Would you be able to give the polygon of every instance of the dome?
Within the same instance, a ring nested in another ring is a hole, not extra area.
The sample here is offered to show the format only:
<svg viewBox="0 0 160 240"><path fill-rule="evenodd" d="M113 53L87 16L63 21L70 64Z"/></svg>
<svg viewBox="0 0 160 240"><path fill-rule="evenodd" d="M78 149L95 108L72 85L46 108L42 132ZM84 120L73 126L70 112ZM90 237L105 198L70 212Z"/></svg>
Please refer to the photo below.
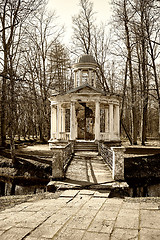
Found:
<svg viewBox="0 0 160 240"><path fill-rule="evenodd" d="M93 56L88 54L83 54L85 55L81 55L78 60L78 63L92 63L96 64L96 62Z"/></svg>

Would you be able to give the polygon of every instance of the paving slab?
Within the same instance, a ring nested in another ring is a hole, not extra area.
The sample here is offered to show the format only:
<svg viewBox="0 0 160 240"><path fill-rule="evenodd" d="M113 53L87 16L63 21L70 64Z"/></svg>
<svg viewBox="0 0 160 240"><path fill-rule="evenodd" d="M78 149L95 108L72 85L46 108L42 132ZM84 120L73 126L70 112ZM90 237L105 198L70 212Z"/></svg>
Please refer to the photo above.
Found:
<svg viewBox="0 0 160 240"><path fill-rule="evenodd" d="M19 228L13 227L11 228L7 231L3 233L0 237L1 240L12 240L10 239L16 240L20 240L24 238L31 230L30 228Z"/></svg>
<svg viewBox="0 0 160 240"><path fill-rule="evenodd" d="M94 195L95 193L95 191L94 190L90 190L82 189L84 190L80 190L79 194L82 195Z"/></svg>
<svg viewBox="0 0 160 240"><path fill-rule="evenodd" d="M61 239L68 240L81 240L83 236L85 231L84 230L69 228L64 228L64 229L56 234L52 239L53 240L63 240Z"/></svg>
<svg viewBox="0 0 160 240"><path fill-rule="evenodd" d="M111 237L110 240L131 240L129 239L135 240L139 240L138 235L138 230L130 229L115 228L112 234L111 233Z"/></svg>
<svg viewBox="0 0 160 240"><path fill-rule="evenodd" d="M104 198L108 198L108 197L110 193L111 192L105 192L107 191L101 192L97 191L94 193L94 197L98 198L102 198L100 197Z"/></svg>
<svg viewBox="0 0 160 240"><path fill-rule="evenodd" d="M96 240L110 240L110 235L105 233L101 233L91 232L86 232L83 237L83 240L87 240L91 239Z"/></svg>
<svg viewBox="0 0 160 240"><path fill-rule="evenodd" d="M73 198L77 195L79 191L73 190L67 190L63 192L60 196L61 197L66 197Z"/></svg>
<svg viewBox="0 0 160 240"><path fill-rule="evenodd" d="M97 216L95 218L90 225L88 229L88 231L101 233L105 233L110 234L112 231L114 227L114 221L111 221L107 220L106 216L103 213L103 217L99 218L101 217Z"/></svg>
<svg viewBox="0 0 160 240"><path fill-rule="evenodd" d="M160 238L160 229L153 229L143 228L141 229L139 235L140 233L140 239L143 240L159 240Z"/></svg>
<svg viewBox="0 0 160 240"><path fill-rule="evenodd" d="M126 214L118 215L116 222L115 227L120 228L133 229L137 229L138 231L139 223L139 213L136 211L134 211L134 213L129 212L127 213L126 211Z"/></svg>
<svg viewBox="0 0 160 240"><path fill-rule="evenodd" d="M140 212L141 216L140 227L143 228L147 228L160 229L160 210L141 210Z"/></svg>

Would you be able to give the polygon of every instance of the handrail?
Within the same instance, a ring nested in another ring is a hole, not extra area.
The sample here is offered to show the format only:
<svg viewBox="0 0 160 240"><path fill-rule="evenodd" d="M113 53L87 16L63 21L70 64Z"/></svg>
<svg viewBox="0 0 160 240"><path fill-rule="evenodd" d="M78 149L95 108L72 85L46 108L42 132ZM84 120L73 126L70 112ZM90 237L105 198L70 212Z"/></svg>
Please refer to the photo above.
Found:
<svg viewBox="0 0 160 240"><path fill-rule="evenodd" d="M102 143L99 143L99 152L103 159L107 164L112 171L113 169L113 151L106 146Z"/></svg>

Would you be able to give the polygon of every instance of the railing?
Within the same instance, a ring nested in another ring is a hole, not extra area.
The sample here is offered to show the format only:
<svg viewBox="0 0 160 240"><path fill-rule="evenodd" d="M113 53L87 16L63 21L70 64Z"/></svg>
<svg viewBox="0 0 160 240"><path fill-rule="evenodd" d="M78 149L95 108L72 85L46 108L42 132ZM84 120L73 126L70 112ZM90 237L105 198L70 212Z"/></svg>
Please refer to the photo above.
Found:
<svg viewBox="0 0 160 240"><path fill-rule="evenodd" d="M58 139L62 140L66 140L66 141L70 140L70 132L59 132L59 136ZM53 140L57 139L57 134L55 131L53 134L52 132L52 136L51 140Z"/></svg>
<svg viewBox="0 0 160 240"><path fill-rule="evenodd" d="M110 168L112 172L112 178L115 180L124 180L124 154L125 148L123 147L111 147L107 146L103 143L99 143L99 152L101 156L102 156L104 160Z"/></svg>
<svg viewBox="0 0 160 240"><path fill-rule="evenodd" d="M65 172L71 159L73 155L73 148L72 143L68 143L70 144L67 144L63 150L63 168Z"/></svg>
<svg viewBox="0 0 160 240"><path fill-rule="evenodd" d="M113 152L110 148L106 146L102 143L99 143L99 152L100 154L103 158L106 163L107 163L111 170L113 169Z"/></svg>

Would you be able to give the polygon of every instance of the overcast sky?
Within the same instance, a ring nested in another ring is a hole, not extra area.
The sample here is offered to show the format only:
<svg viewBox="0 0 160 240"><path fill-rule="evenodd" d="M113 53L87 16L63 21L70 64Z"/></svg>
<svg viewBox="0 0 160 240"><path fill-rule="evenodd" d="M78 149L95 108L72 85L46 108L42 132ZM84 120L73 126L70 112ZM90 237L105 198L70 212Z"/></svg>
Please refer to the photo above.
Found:
<svg viewBox="0 0 160 240"><path fill-rule="evenodd" d="M78 13L80 8L79 7L79 0L49 0L49 10L51 11L56 10L56 12L59 17L59 22L63 24L65 24L66 31L65 38L66 41L70 41L70 36L72 32L72 16ZM110 0L92 0L92 1L94 4L93 8L96 13L97 20L101 21L106 22L108 21L111 15L111 9L109 4Z"/></svg>

